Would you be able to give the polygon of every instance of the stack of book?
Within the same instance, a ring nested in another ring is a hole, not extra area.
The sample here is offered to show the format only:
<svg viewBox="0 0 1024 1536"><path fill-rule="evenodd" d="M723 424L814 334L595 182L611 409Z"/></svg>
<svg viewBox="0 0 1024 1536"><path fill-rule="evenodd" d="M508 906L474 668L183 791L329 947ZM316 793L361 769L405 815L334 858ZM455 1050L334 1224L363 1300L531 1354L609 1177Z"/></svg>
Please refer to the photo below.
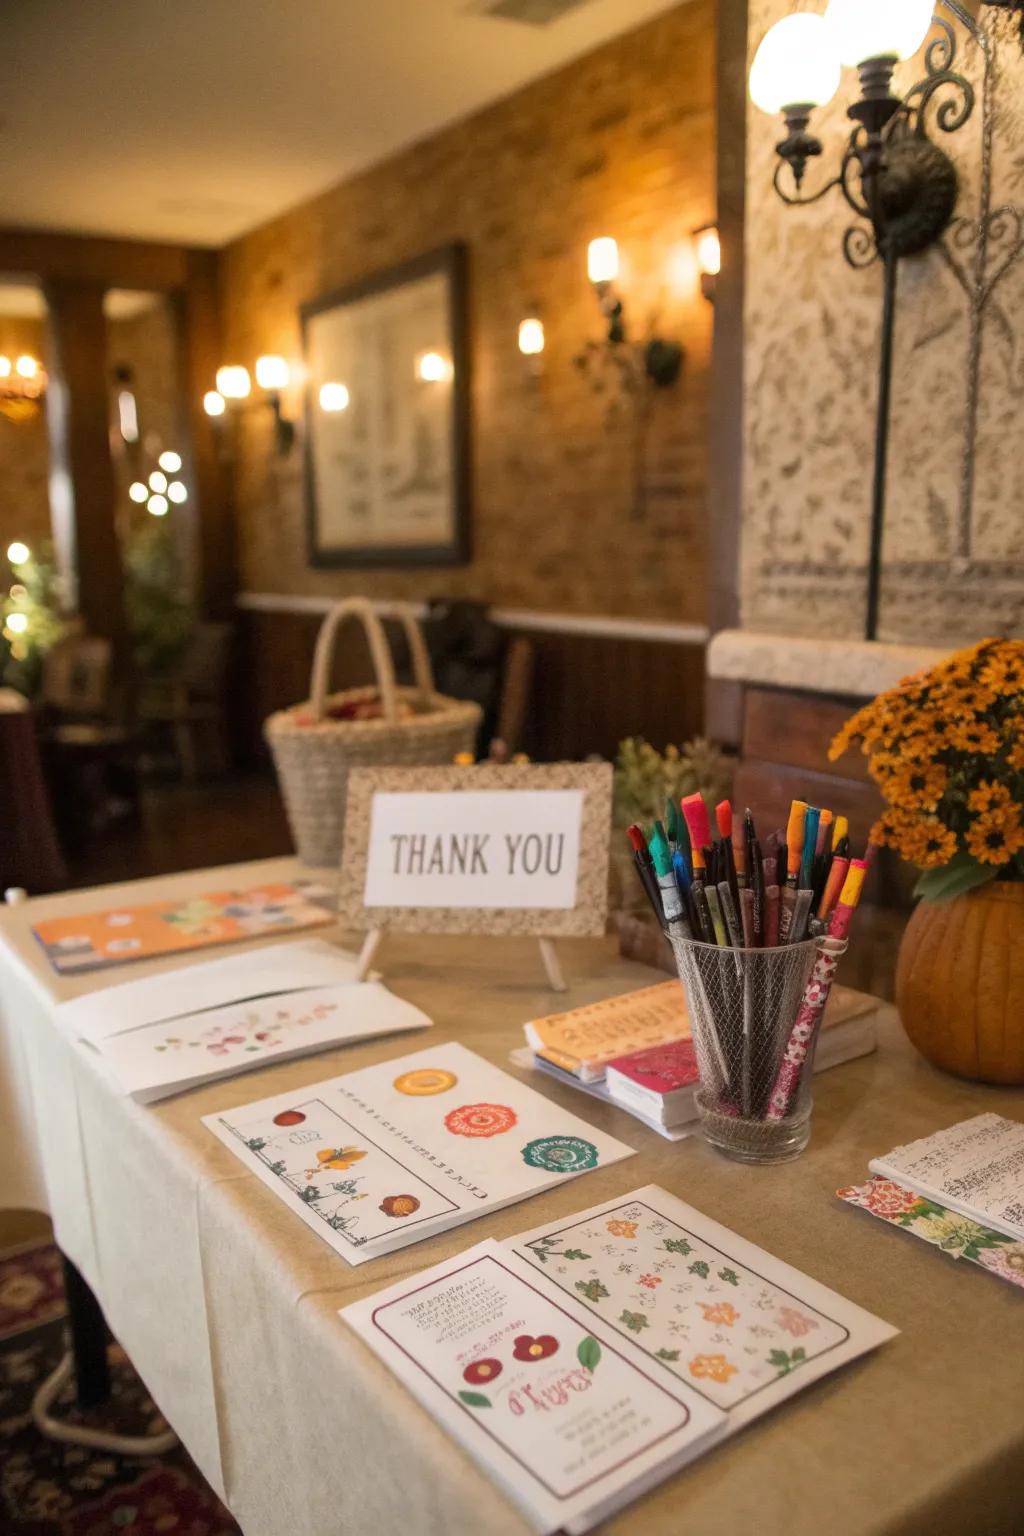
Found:
<svg viewBox="0 0 1024 1536"><path fill-rule="evenodd" d="M678 980L671 980L524 1025L527 1047L512 1053L513 1060L623 1109L668 1139L680 1139L691 1132L697 1116L695 1097L698 1074L684 992ZM837 986L828 1005L816 1052L815 1070L824 1070L875 1050L877 999Z"/></svg>

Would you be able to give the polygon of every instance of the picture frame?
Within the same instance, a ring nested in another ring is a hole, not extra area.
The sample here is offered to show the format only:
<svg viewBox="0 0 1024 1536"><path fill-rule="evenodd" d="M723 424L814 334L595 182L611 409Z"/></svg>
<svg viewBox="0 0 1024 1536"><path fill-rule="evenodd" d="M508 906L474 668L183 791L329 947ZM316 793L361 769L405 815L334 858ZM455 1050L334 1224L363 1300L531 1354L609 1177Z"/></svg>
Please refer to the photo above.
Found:
<svg viewBox="0 0 1024 1536"><path fill-rule="evenodd" d="M467 257L465 244L455 242L328 293L300 308L306 379L305 471L308 557L313 567L441 566L467 563L470 552L469 364L466 318Z"/></svg>

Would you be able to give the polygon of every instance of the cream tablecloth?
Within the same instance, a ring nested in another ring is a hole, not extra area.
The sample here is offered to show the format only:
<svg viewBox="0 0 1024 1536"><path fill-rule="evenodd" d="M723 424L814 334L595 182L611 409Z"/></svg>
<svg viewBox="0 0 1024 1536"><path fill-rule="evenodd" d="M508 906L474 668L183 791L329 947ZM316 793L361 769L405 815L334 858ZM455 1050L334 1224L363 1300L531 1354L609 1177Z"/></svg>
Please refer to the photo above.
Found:
<svg viewBox="0 0 1024 1536"><path fill-rule="evenodd" d="M888 1009L882 1009L880 1052L818 1078L815 1129L809 1153L789 1166L755 1170L719 1159L698 1140L670 1145L619 1112L551 1083L544 1091L637 1148L639 1155L455 1231L353 1269L292 1215L199 1124L199 1116L405 1052L408 1041L373 1042L239 1077L144 1109L115 1093L86 1049L67 1045L51 1021L53 1003L92 988L188 963L182 956L64 982L55 977L29 929L38 918L290 876L290 861L274 861L38 900L0 914L0 1202L45 1205L53 1215L59 1243L96 1290L113 1330L196 1461L250 1536L462 1536L523 1536L524 1521L335 1316L339 1307L489 1236L500 1238L654 1181L904 1330L896 1342L811 1390L620 1515L608 1528L619 1536L676 1536L681 1529L731 1536L889 1536L893 1533L1008 1532L1024 1529L1024 1296L965 1262L958 1262L833 1200L834 1188L864 1176L870 1155L985 1108L1024 1117L1024 1095L967 1085L934 1072L909 1049ZM523 940L388 939L379 959L387 982L434 1017L437 1039L456 1038L504 1067L524 1020L551 1007L535 946ZM599 942L562 945L573 1005L654 979Z"/></svg>

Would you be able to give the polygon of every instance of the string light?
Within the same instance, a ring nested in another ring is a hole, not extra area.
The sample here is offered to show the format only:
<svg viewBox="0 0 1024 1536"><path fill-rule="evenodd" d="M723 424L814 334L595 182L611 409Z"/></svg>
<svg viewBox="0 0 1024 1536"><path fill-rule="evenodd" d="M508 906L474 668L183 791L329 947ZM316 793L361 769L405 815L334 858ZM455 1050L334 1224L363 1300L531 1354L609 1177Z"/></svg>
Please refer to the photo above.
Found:
<svg viewBox="0 0 1024 1536"><path fill-rule="evenodd" d="M12 566L19 566L25 564L30 558L30 549L24 542L17 540L8 545L6 553L8 560Z"/></svg>

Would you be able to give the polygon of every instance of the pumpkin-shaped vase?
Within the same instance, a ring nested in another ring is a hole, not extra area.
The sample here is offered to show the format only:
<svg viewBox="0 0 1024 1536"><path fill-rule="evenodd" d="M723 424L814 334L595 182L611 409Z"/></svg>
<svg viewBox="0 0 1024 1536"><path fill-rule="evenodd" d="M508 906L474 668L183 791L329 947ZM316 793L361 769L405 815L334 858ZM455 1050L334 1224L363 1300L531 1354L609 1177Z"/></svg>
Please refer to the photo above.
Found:
<svg viewBox="0 0 1024 1536"><path fill-rule="evenodd" d="M960 1077L1000 1084L1024 1084L1024 884L994 882L943 904L921 900L910 918L900 947L896 980L896 1002L904 1028L916 1048L935 1065Z"/></svg>

